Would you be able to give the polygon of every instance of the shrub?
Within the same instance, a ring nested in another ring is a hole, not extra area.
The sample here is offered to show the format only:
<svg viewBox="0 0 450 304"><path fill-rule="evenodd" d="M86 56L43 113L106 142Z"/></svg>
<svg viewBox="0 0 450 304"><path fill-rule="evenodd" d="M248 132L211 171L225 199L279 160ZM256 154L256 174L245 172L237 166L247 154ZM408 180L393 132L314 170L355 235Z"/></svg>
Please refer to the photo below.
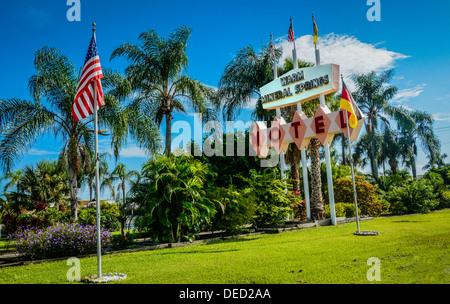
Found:
<svg viewBox="0 0 450 304"><path fill-rule="evenodd" d="M250 224L255 216L256 210L256 203L253 199L249 189L240 191L231 187L227 188L213 188L208 191L208 196L214 196L219 200L224 207L223 211L219 210L212 221L212 229L225 230L227 234L234 235L246 230L243 226Z"/></svg>
<svg viewBox="0 0 450 304"><path fill-rule="evenodd" d="M112 247L115 249L123 249L127 248L134 243L134 238L132 234L128 232L126 232L125 235L114 235L113 238L112 243Z"/></svg>
<svg viewBox="0 0 450 304"><path fill-rule="evenodd" d="M101 209L100 212L100 224L101 228L109 229L107 230L111 231L117 231L121 228L120 223L116 217L108 211ZM96 225L96 208L86 208L88 209L83 209L79 211L79 215L78 222L84 225Z"/></svg>
<svg viewBox="0 0 450 304"><path fill-rule="evenodd" d="M33 227L36 228L45 228L59 222L68 222L70 218L70 211L66 212L60 211L53 209L44 210L30 214L24 214L16 215L13 211L9 210L5 212L3 216L2 223L5 227L9 234L13 234L19 229L24 229Z"/></svg>
<svg viewBox="0 0 450 304"><path fill-rule="evenodd" d="M265 169L262 174L254 173L253 177L248 179L244 179L249 185L248 190L251 194L252 199L256 202L257 207L254 222L257 226L262 226L266 225L273 226L283 223L287 216L292 213L292 202L294 197L291 191L292 185L284 180L280 180L276 172Z"/></svg>
<svg viewBox="0 0 450 304"><path fill-rule="evenodd" d="M305 200L301 200L301 198L300 197L296 197L292 205L293 212L294 218L297 218L303 221L307 219L306 216L306 207Z"/></svg>
<svg viewBox="0 0 450 304"><path fill-rule="evenodd" d="M336 217L355 217L356 215L355 209L355 205L351 203L336 203L335 205ZM330 207L328 204L324 206L325 216L327 218L331 217ZM360 215L360 209L358 205L358 211Z"/></svg>
<svg viewBox="0 0 450 304"><path fill-rule="evenodd" d="M97 252L97 234L95 226L85 226L77 224L57 223L59 224L42 229L29 228L22 230L18 230L13 236L13 244L16 248L18 252L23 254L32 259L41 259L81 255L84 254L89 254ZM102 228L101 235L102 250L110 246L112 236L108 230Z"/></svg>
<svg viewBox="0 0 450 304"><path fill-rule="evenodd" d="M450 191L446 190L448 191L442 191L439 200L439 206L438 206L440 209L445 208L450 208Z"/></svg>
<svg viewBox="0 0 450 304"><path fill-rule="evenodd" d="M383 207L376 191L375 187L367 182L361 177L355 175L355 184L357 195L357 199L358 207L360 211L359 215L378 216L382 214ZM335 181L334 187L335 201L339 202L348 203L354 203L354 199L353 186L352 179L348 178L340 178Z"/></svg>
<svg viewBox="0 0 450 304"><path fill-rule="evenodd" d="M439 202L437 198L438 194L433 192L433 186L425 179L420 179L407 182L405 186L395 188L386 194L385 199L389 201L391 205L390 208L391 212L395 214L414 213L426 213L434 209L438 206Z"/></svg>

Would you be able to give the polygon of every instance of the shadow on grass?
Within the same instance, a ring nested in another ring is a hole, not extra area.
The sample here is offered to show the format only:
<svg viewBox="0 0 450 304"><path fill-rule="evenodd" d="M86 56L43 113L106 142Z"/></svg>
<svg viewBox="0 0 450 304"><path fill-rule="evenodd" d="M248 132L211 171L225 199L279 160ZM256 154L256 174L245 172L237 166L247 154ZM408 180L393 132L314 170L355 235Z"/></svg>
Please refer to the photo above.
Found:
<svg viewBox="0 0 450 304"><path fill-rule="evenodd" d="M205 242L205 245L210 245L226 243L241 242L246 242L255 240L255 238L247 237L243 237L243 238L225 239L217 240L213 240Z"/></svg>
<svg viewBox="0 0 450 304"><path fill-rule="evenodd" d="M209 251L205 250L197 250L182 252L171 252L169 251L165 252L161 252L157 254L163 255L174 254L178 255L179 254L196 254L201 253L205 254L214 253L220 253L231 252L240 251L237 249L231 249L227 250L213 250Z"/></svg>
<svg viewBox="0 0 450 304"><path fill-rule="evenodd" d="M395 223L415 223L430 222L429 220L398 220L394 221L391 222Z"/></svg>

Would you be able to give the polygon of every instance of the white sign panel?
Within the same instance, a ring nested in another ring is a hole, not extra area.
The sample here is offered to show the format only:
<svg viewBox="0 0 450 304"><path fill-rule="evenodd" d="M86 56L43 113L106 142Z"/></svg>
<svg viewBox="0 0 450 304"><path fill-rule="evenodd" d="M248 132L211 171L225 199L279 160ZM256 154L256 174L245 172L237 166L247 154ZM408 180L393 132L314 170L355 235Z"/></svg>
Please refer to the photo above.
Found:
<svg viewBox="0 0 450 304"><path fill-rule="evenodd" d="M339 87L339 65L333 64L326 64L318 66L292 70L262 87L260 89L263 108L268 110L276 108L290 106L300 102L303 103L316 98L323 94L324 95L338 91Z"/></svg>

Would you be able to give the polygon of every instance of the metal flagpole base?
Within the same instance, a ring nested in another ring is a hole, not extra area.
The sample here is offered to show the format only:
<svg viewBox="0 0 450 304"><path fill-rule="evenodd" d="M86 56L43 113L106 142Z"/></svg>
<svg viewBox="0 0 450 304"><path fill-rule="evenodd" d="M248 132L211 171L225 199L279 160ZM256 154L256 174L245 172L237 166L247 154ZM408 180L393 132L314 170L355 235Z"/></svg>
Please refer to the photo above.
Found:
<svg viewBox="0 0 450 304"><path fill-rule="evenodd" d="M83 279L83 282L88 283L105 283L122 280L127 278L128 277L124 274L120 273L109 273L107 274L101 274L103 275L99 278L97 274L88 276Z"/></svg>
<svg viewBox="0 0 450 304"><path fill-rule="evenodd" d="M375 236L379 235L379 232L373 231L362 231L358 232L355 232L354 235L363 236Z"/></svg>

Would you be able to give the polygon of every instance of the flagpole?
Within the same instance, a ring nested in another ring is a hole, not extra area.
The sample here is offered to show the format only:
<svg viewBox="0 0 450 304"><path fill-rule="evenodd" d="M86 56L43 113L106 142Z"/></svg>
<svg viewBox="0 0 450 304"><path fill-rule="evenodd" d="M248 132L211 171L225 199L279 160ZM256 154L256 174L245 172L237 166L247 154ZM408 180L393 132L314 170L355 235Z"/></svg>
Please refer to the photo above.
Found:
<svg viewBox="0 0 450 304"><path fill-rule="evenodd" d="M97 86L94 84L93 86L94 90L93 94L94 98L93 106L94 110L94 126L95 148L95 169L96 191L96 208L97 242L97 250L98 272L98 276L99 280L102 276L101 259L101 242L100 219L100 203L99 196L100 192L99 177L99 165L98 142L98 116L97 112L98 102L98 97ZM96 24L94 22L92 31L94 35L95 41L95 34L96 30L95 28Z"/></svg>
<svg viewBox="0 0 450 304"><path fill-rule="evenodd" d="M280 168L281 178L284 179L285 179L285 165L284 152L281 151L279 156L280 158ZM274 66L274 79L278 79L276 64L275 50L274 49L272 32L271 34L271 46L273 46ZM276 109L276 117L280 119L281 119L281 111L279 107L277 108Z"/></svg>
<svg viewBox="0 0 450 304"><path fill-rule="evenodd" d="M332 225L336 225L336 216L334 196L334 192L332 176L331 160L329 147L330 143L326 143L324 147L325 152L326 166L327 177L328 189L330 209L331 221ZM316 44L315 52L316 66L320 66L320 54L318 48ZM325 101L325 97L322 93L319 97L320 103L320 105L327 108Z"/></svg>
<svg viewBox="0 0 450 304"><path fill-rule="evenodd" d="M273 65L274 73L274 79L276 79L278 78L277 69L277 65L275 53L275 47L273 42L273 38L272 31L270 35L271 39L270 41L271 45L271 52L273 52L274 66Z"/></svg>
<svg viewBox="0 0 450 304"><path fill-rule="evenodd" d="M293 51L293 65L294 69L298 69L298 65L296 49L295 40L295 34L294 36L293 45L294 47L292 53ZM291 15L290 20L292 28L293 31L293 22L292 17Z"/></svg>
<svg viewBox="0 0 450 304"><path fill-rule="evenodd" d="M349 121L348 112L346 109L346 123L347 133L348 145L349 155L351 167L352 179L353 187L354 199L356 215L357 229L358 235L360 232L359 215L358 210L357 199L357 195L355 183L355 179L353 163L351 147L350 133L349 126ZM341 78L343 81L343 78L341 74Z"/></svg>

